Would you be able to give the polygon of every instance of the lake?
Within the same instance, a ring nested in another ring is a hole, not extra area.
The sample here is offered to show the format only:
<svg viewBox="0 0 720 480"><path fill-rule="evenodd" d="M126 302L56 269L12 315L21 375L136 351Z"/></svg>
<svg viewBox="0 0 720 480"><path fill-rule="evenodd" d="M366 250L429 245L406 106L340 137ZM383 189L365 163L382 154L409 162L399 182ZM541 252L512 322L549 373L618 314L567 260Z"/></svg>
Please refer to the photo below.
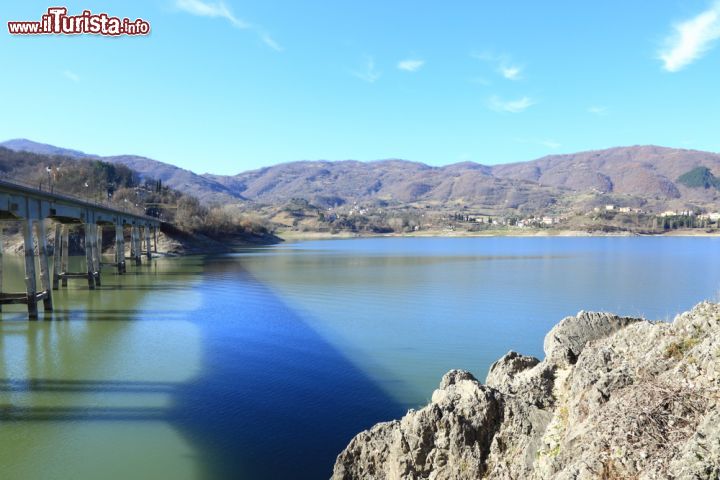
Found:
<svg viewBox="0 0 720 480"><path fill-rule="evenodd" d="M720 288L720 239L643 237L639 238L381 238L301 242L244 251L235 255L156 259L119 277L106 268L101 289L91 293L80 279L55 294L56 311L35 322L26 321L22 306L4 307L0 330L0 477L4 479L320 479L329 477L335 457L355 434L379 421L394 419L427 402L443 374L451 368L469 369L483 380L490 364L510 349L542 357L543 336L559 320L580 310L602 310L666 321L704 299L717 299ZM21 290L21 258L5 255L5 290Z"/></svg>

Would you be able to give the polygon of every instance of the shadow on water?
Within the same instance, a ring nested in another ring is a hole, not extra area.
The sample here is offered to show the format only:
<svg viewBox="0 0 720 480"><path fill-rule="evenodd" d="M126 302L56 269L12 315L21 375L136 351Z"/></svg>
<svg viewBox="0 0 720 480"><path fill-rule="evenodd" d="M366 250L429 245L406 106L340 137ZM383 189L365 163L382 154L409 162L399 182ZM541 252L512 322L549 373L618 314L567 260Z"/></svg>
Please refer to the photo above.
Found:
<svg viewBox="0 0 720 480"><path fill-rule="evenodd" d="M23 327L21 322L1 322L0 349L4 339L25 335L27 344L27 378L10 377L5 366L0 384L0 393L8 395L75 394L169 394L173 400L167 405L98 406L25 404L0 404L0 423L77 422L168 422L187 438L209 479L328 479L336 456L354 435L378 422L400 416L406 410L307 324L304 319L271 290L242 268L241 260L224 257L205 259L204 274L183 288L202 293L196 310L184 311L137 307L149 291L183 290L150 283L127 287L135 291L131 303L116 298L106 311L99 300L89 300L82 305L59 304L53 315L56 320L85 320L90 328L81 336L65 338L61 347L50 343L50 328L56 329L55 334L79 322L39 322L46 331ZM33 364L48 360L44 350L59 350L59 362L82 363L86 354L101 363L109 337L125 335L132 322L149 325L179 319L189 321L198 328L202 350L199 374L190 381L137 381L118 378L32 378L44 369ZM118 322L110 329L92 329L92 323Z"/></svg>
<svg viewBox="0 0 720 480"><path fill-rule="evenodd" d="M304 322L302 318L269 288L259 282L237 262L226 259L208 259L204 280L198 287L205 290L202 327L206 346L203 375L196 381L178 386L177 405L172 414L176 423L192 438L201 438L204 445L212 445L213 478L238 478L238 472L244 472L250 479L308 479L329 478L335 457L355 434L379 421L391 419L403 414L405 409L378 387L371 379Z"/></svg>

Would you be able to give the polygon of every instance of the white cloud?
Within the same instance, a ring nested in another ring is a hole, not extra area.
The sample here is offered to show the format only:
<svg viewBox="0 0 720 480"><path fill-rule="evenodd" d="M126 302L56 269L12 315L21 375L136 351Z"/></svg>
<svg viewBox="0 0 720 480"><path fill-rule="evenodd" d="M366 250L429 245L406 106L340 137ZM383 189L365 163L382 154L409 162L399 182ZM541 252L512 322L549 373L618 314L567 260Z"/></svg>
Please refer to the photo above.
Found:
<svg viewBox="0 0 720 480"><path fill-rule="evenodd" d="M471 55L472 57L492 65L496 72L506 79L511 80L518 80L522 78L522 73L524 69L521 65L514 63L508 55L502 54L498 55L486 52L484 53L475 53Z"/></svg>
<svg viewBox="0 0 720 480"><path fill-rule="evenodd" d="M175 0L175 5L178 9L196 16L202 16L212 18L221 18L226 20L238 29L251 30L255 32L264 44L276 51L283 51L282 46L261 27L250 23L237 17L225 3L223 0L219 0L215 2L211 2L203 0Z"/></svg>
<svg viewBox="0 0 720 480"><path fill-rule="evenodd" d="M587 111L592 114L600 116L603 116L608 114L608 108L605 106L596 105L588 107Z"/></svg>
<svg viewBox="0 0 720 480"><path fill-rule="evenodd" d="M706 52L712 48L714 43L720 36L720 1L716 1L706 10L694 17L674 25L672 34L666 38L664 47L660 51L658 56L663 63L663 68L669 72L677 72L703 56Z"/></svg>
<svg viewBox="0 0 720 480"><path fill-rule="evenodd" d="M490 109L498 112L517 113L522 112L536 103L536 102L529 97L525 96L521 98L513 100L504 100L497 96L494 96L489 99L488 105Z"/></svg>
<svg viewBox="0 0 720 480"><path fill-rule="evenodd" d="M369 56L366 56L363 70L359 71L351 71L352 75L368 83L373 83L378 80L381 76L381 72L376 69L375 63L373 57Z"/></svg>
<svg viewBox="0 0 720 480"><path fill-rule="evenodd" d="M80 81L80 76L77 74L69 70L66 70L63 72L63 76L72 81L76 83Z"/></svg>
<svg viewBox="0 0 720 480"><path fill-rule="evenodd" d="M517 80L521 78L522 67L517 66L500 66L499 69L500 72L503 77L509 80Z"/></svg>
<svg viewBox="0 0 720 480"><path fill-rule="evenodd" d="M414 72L418 70L424 66L425 62L424 60L416 59L408 59L400 61L397 65L398 69L410 72Z"/></svg>

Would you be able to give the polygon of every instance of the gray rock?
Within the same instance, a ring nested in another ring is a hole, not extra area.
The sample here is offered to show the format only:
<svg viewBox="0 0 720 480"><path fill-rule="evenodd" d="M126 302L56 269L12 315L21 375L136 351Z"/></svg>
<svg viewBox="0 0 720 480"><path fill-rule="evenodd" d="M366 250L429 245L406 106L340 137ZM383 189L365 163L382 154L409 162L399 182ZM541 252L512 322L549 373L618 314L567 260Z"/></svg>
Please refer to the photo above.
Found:
<svg viewBox="0 0 720 480"><path fill-rule="evenodd" d="M477 382L477 379L469 372L464 370L454 369L444 375L441 380L439 388L441 389L445 389L450 386L453 385L462 380L468 380L472 381Z"/></svg>
<svg viewBox="0 0 720 480"><path fill-rule="evenodd" d="M536 358L531 356L525 356L513 351L511 351L491 365L486 381L487 385L499 388L503 385L513 381L517 374L536 366L541 361Z"/></svg>
<svg viewBox="0 0 720 480"><path fill-rule="evenodd" d="M338 457L333 476L334 480L365 479L448 479L479 478L484 474L486 461L492 439L502 420L501 398L498 392L482 385L466 372L452 371L443 378L443 386L434 392L431 404L418 411L411 411L399 421L378 424L370 430L359 434Z"/></svg>
<svg viewBox="0 0 720 480"><path fill-rule="evenodd" d="M575 364L587 342L604 338L625 327L642 319L627 317L620 317L612 314L580 311L575 317L567 317L555 326L551 330L546 336L544 342L544 350L546 357L546 361L554 363L560 366Z"/></svg>
<svg viewBox="0 0 720 480"><path fill-rule="evenodd" d="M720 479L720 305L703 303L678 317L673 324L653 323L607 314L581 313L563 320L546 336L544 361L510 352L492 365L484 387L468 372L455 369L444 376L429 405L417 411L410 411L402 420L379 424L355 437L337 459L333 475L334 480L427 479L536 479L585 480L603 478L674 479Z"/></svg>
<svg viewBox="0 0 720 480"><path fill-rule="evenodd" d="M510 351L491 366L486 381L487 385L494 388L507 395L518 397L526 404L538 407L545 407L551 405L554 400L553 393L555 366L546 362L542 362L533 356L526 356Z"/></svg>

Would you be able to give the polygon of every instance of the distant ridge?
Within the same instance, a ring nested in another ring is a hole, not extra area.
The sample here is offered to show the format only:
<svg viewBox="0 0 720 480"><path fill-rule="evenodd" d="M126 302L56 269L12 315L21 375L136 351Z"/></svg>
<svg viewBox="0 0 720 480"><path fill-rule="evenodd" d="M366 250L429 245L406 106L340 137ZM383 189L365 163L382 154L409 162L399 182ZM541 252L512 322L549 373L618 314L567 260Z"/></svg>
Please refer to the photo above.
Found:
<svg viewBox="0 0 720 480"><path fill-rule="evenodd" d="M656 209L685 207L689 205L716 207L720 205L717 189L698 188L677 179L695 169L702 168L709 175L720 178L720 154L650 145L622 147L543 157L532 161L490 166L469 162L436 167L405 160L392 159L369 162L353 161L302 161L285 163L228 176L196 173L165 163L139 156L127 155L102 157L22 139L0 143L7 148L43 154L98 158L127 165L143 175L161 179L168 185L196 196L206 202L251 201L267 204L279 204L299 197L322 207L352 202L378 202L400 204L423 204L451 208L466 206L501 211L510 210L537 211L551 209L585 209L603 202L613 202Z"/></svg>
<svg viewBox="0 0 720 480"><path fill-rule="evenodd" d="M222 185L188 170L166 163L140 156L133 155L103 156L89 154L76 150L58 147L25 139L14 139L0 143L0 146L16 151L23 151L45 155L58 155L76 158L94 158L109 162L122 164L126 165L144 176L162 180L166 185L192 195L205 202L216 202L220 203L230 201L236 202L245 200L243 196L233 192Z"/></svg>
<svg viewBox="0 0 720 480"><path fill-rule="evenodd" d="M84 158L93 157L93 155L89 155L81 151L63 148L47 144L35 142L27 139L13 139L0 143L0 146L16 151L25 151L38 154L47 155L59 155L63 156Z"/></svg>

